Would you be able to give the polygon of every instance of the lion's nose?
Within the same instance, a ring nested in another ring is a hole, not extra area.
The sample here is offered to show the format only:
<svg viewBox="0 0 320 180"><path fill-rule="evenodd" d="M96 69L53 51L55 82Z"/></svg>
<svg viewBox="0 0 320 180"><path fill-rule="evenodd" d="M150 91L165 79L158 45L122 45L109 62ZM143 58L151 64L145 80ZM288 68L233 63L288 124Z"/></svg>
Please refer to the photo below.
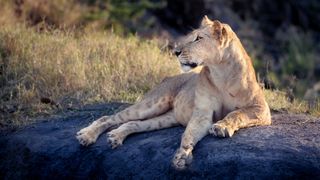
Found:
<svg viewBox="0 0 320 180"><path fill-rule="evenodd" d="M175 50L174 53L177 57L181 54L181 50Z"/></svg>

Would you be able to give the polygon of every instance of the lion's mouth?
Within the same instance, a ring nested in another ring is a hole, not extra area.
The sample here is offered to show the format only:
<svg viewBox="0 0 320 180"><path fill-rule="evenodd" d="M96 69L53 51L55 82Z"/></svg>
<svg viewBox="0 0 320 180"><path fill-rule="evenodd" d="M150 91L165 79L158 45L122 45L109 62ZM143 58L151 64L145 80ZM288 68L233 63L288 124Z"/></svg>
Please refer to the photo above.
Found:
<svg viewBox="0 0 320 180"><path fill-rule="evenodd" d="M195 63L191 62L193 63L181 63L182 66L187 66L191 68L194 68L198 66L198 65L199 64Z"/></svg>

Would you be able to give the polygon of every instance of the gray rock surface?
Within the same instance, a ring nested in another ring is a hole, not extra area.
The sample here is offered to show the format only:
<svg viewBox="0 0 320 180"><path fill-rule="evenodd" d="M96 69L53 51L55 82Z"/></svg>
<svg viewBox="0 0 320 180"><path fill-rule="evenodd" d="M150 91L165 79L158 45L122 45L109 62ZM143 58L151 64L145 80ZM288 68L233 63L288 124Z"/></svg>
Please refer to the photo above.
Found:
<svg viewBox="0 0 320 180"><path fill-rule="evenodd" d="M252 178L267 179L293 178L298 179L307 178L320 179L320 120L304 115L280 114L273 114L273 125L265 127L256 127L240 130L231 138L223 139L207 136L197 145L193 153L194 158L191 166L186 171L177 171L172 168L171 161L175 151L178 147L184 128L180 127L133 135L128 138L121 147L113 150L108 146L105 134L100 137L95 145L85 148L80 146L74 136L77 131L100 116L113 113L123 104L117 103L89 106L82 109L57 115L46 121L31 125L13 132L1 132L0 143L0 179L115 179L121 178L136 179L244 179Z"/></svg>

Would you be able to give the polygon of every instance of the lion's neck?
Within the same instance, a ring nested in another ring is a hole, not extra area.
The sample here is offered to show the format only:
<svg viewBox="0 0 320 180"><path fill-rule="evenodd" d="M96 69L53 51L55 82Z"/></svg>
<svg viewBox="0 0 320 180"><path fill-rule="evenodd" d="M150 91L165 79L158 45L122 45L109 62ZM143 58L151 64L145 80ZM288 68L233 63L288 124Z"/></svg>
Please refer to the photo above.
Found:
<svg viewBox="0 0 320 180"><path fill-rule="evenodd" d="M210 71L210 78L217 87L222 90L225 89L236 91L239 89L247 89L249 79L250 75L248 75L248 74L250 70L248 72L248 59L249 57L245 51L242 46L240 42L239 41L240 44L236 44L236 42L234 46L227 47L229 48L225 51L226 53L222 55L222 59L221 63L213 65L208 67Z"/></svg>

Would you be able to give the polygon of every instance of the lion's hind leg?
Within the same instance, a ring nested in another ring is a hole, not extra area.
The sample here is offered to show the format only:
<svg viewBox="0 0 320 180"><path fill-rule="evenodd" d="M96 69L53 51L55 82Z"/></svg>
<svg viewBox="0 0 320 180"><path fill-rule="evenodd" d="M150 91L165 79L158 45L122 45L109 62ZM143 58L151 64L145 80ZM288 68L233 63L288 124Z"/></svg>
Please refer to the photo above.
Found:
<svg viewBox="0 0 320 180"><path fill-rule="evenodd" d="M106 116L102 117L95 121L89 126L81 130L77 134L77 138L79 141L79 143L85 146L89 145L95 142L101 133L113 126L117 126L130 121L144 120L159 116L160 115L167 112L172 108L172 104L175 97L177 93L186 81L196 76L192 74L182 74L177 76L171 77L164 80L157 86L152 90L145 95L143 100L114 115L110 116Z"/></svg>
<svg viewBox="0 0 320 180"><path fill-rule="evenodd" d="M156 117L142 121L131 121L123 124L119 127L118 128L113 130L108 133L108 141L113 149L121 145L126 137L131 134L136 133L144 132L162 129L172 127L179 125L179 124L175 119L172 111L170 111L166 113L157 117Z"/></svg>
<svg viewBox="0 0 320 180"><path fill-rule="evenodd" d="M101 134L105 131L111 127L120 125L127 122L132 121L142 120L154 117L164 113L171 109L172 105L173 97L168 95L162 95L164 96L153 97L149 97L144 99L140 102L129 107L122 111L115 114L111 116L104 116L95 121L90 125L78 131L76 136L78 140L81 145L86 146L95 143L100 134Z"/></svg>

